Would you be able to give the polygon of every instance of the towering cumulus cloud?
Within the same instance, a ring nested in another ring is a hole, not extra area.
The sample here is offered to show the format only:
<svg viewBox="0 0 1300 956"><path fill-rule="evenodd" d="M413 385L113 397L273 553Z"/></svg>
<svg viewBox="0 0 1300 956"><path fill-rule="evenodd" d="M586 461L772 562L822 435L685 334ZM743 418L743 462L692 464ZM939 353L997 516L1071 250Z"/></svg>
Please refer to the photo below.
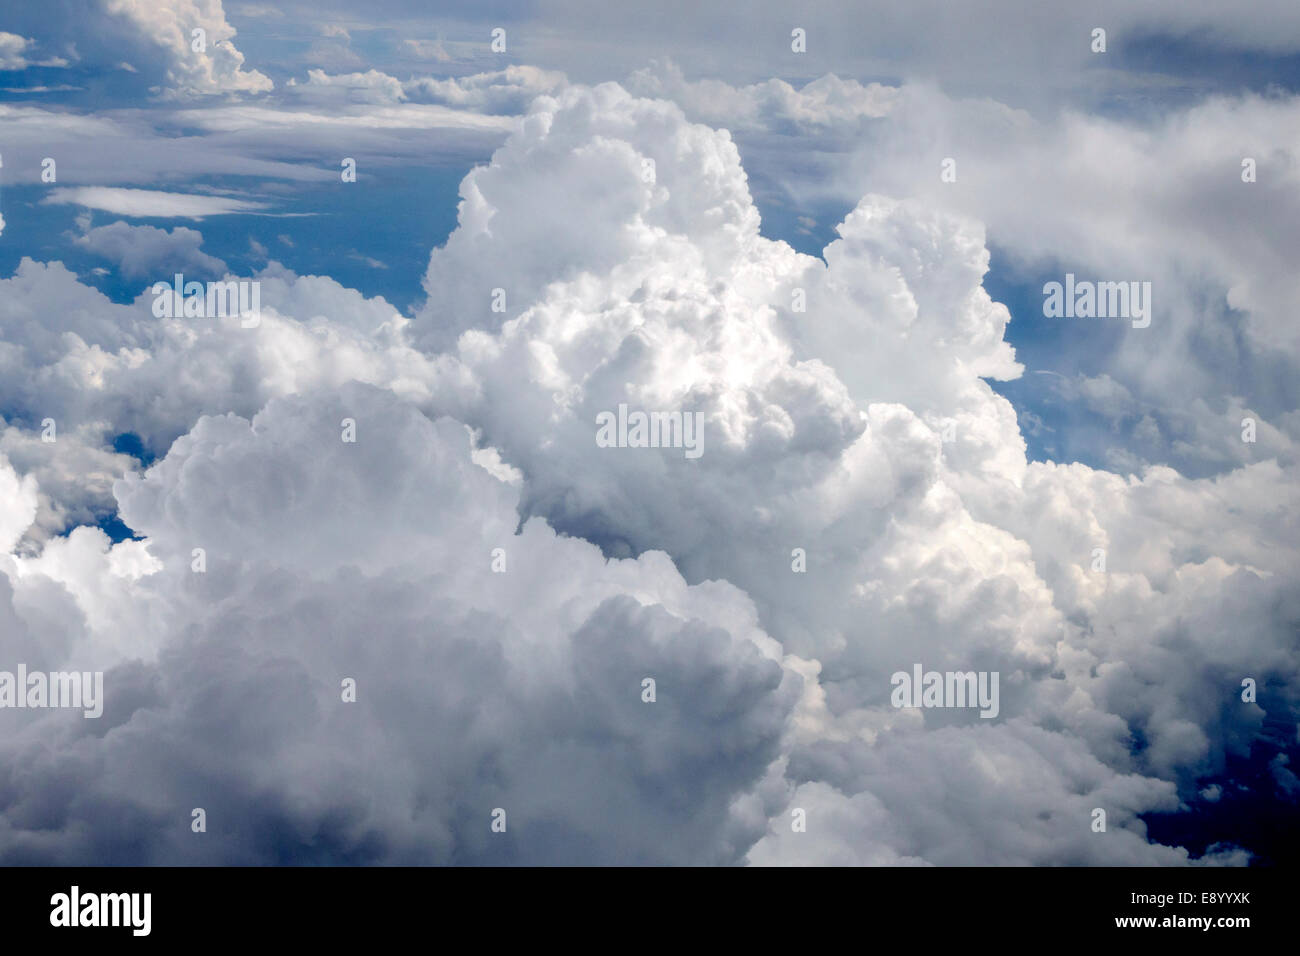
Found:
<svg viewBox="0 0 1300 956"><path fill-rule="evenodd" d="M105 671L104 717L0 709L0 861L145 862L1108 864L1244 863L1253 848L1220 845L1198 854L1150 837L1143 815L1178 811L1244 751L1267 716L1294 721L1297 707L1297 475L1271 460L1198 481L1161 467L1128 478L1078 465L1029 462L1014 408L988 384L1023 372L1003 334L1011 315L981 287L990 260L982 226L920 202L866 194L818 259L763 236L739 153L728 132L689 122L679 107L607 84L541 95L491 161L463 179L458 228L431 256L415 318L328 279L265 268L261 326L152 318L149 294L115 305L58 265L27 261L3 283L0 395L14 416L3 436L0 604L4 655L40 668ZM597 441L598 419L623 407L660 416L699 414L702 453ZM1000 675L996 707L896 706L893 677L916 667L939 674ZM137 537L114 544L94 527L58 533L108 503ZM147 471L105 445L126 431L160 457ZM46 415L68 423L55 452L34 439ZM1274 764L1277 787L1295 786L1283 754ZM187 825L198 806L209 821L202 840ZM1243 703L1243 678L1268 692Z"/></svg>

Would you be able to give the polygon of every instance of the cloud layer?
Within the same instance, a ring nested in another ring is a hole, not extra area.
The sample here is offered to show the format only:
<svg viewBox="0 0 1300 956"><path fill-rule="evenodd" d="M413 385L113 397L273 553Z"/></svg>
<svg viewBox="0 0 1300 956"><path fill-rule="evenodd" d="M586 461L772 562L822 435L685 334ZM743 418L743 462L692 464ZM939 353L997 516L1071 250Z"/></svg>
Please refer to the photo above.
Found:
<svg viewBox="0 0 1300 956"><path fill-rule="evenodd" d="M1149 839L1142 814L1177 811L1236 754L1247 753L1266 716L1294 722L1297 700L1296 478L1291 457L1265 454L1199 479L1156 465L1130 475L1028 460L1015 409L989 385L1023 373L1004 332L1011 315L981 286L990 258L981 221L903 189L861 195L819 259L764 236L735 140L668 101L533 74L425 90L448 104L503 111L515 85L545 89L490 161L463 180L457 230L429 257L423 306L408 319L383 300L270 263L259 274L264 320L253 330L232 319L154 319L147 290L116 304L58 264L27 259L1 284L2 538L6 656L38 667L106 670L104 718L1 710L0 857L8 862L482 862L1147 864L1189 862L1188 850ZM732 92L753 107L726 108L758 129L873 122L898 107L899 92L829 80L799 89L776 83ZM1000 717L890 706L890 675L920 662L932 669L1000 672ZM596 416L619 407L701 414L705 453L597 446ZM114 224L86 232L82 244L145 275L163 255L202 256L196 234ZM79 523L116 512L139 539L117 542ZM125 432L160 459L149 468L109 448ZM1201 861L1239 864L1251 851L1223 845ZM1268 690L1256 704L1239 697L1246 676ZM1127 386L1114 379L1095 400L1123 400ZM208 811L207 833L189 831L192 807ZM1108 832L1091 832L1093 809L1107 810ZM57 442L39 440L45 418L58 422ZM506 834L490 830L494 808L507 811Z"/></svg>

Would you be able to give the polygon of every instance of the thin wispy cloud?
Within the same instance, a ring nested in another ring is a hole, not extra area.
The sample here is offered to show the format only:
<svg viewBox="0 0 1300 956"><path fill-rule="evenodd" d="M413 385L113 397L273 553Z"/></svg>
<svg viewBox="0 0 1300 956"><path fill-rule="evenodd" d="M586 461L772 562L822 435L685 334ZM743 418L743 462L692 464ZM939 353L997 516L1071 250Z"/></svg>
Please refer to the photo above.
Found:
<svg viewBox="0 0 1300 956"><path fill-rule="evenodd" d="M128 188L95 186L83 187L57 188L41 201L45 204L69 204L135 218L182 218L200 220L207 217L259 211L267 208L267 203L225 197Z"/></svg>

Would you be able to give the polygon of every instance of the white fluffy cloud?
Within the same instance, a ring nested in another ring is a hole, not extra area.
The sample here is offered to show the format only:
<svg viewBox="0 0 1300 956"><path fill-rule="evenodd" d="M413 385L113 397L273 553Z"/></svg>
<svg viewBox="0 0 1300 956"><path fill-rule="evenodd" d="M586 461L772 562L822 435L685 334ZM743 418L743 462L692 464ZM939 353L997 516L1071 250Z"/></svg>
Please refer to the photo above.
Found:
<svg viewBox="0 0 1300 956"><path fill-rule="evenodd" d="M979 222L919 198L864 195L819 260L764 237L732 137L612 84L540 97L489 164L465 177L458 230L429 259L426 304L412 320L333 281L269 265L262 273L263 323L153 319L147 295L117 306L57 265L25 260L0 295L0 400L14 432L0 531L19 551L2 561L10 651L37 665L109 669L105 724L9 713L3 766L21 768L4 793L0 852L7 860L477 862L1187 863L1188 851L1149 840L1141 814L1172 811L1270 716L1296 713L1297 529L1294 465L1270 459L1202 480L1157 467L1128 478L1076 464L1029 463L1014 409L986 383L1022 373L1003 336L1009 313L983 290L987 239ZM93 528L50 539L58 517L104 507L95 482L58 482L86 465L18 454L47 415L85 450L130 430L162 458L145 473L124 460L113 498L140 540L113 545ZM1001 673L1000 717L890 707L890 674L913 666ZM703 415L703 453L597 446L596 415L622 405ZM190 841L183 825L195 805L224 822L220 840ZM771 110L804 123L807 103L770 87ZM813 101L872 120L823 83ZM509 838L495 842L486 824L495 806L510 814ZM1243 676L1271 689L1256 705L1236 697ZM1124 391L1096 381L1095 401L1124 401ZM357 704L339 701L342 678L358 679ZM1089 831L1093 808L1108 810L1108 833ZM1220 847L1205 862L1242 862L1242 852ZM657 680L658 702L641 702L642 678ZM809 812L808 833L790 830L794 808ZM206 573L191 572L193 548L205 548ZM357 442L339 440L344 418L356 422ZM1107 550L1107 572L1092 571L1095 548ZM509 570L490 570L498 546Z"/></svg>
<svg viewBox="0 0 1300 956"><path fill-rule="evenodd" d="M236 32L227 21L221 0L101 0L107 13L127 19L166 56L167 94L181 96L215 94L265 92L273 87L271 80L258 70L244 70L244 56L232 43Z"/></svg>
<svg viewBox="0 0 1300 956"><path fill-rule="evenodd" d="M28 65L24 53L29 45L29 41L24 37L11 33L0 31L0 69L7 70L22 70Z"/></svg>
<svg viewBox="0 0 1300 956"><path fill-rule="evenodd" d="M987 99L950 97L930 85L866 86L828 76L797 90L779 81L738 88L716 80L687 81L671 62L632 74L633 88L674 98L691 117L716 124L731 116L746 155L780 189L782 204L811 213L853 202L868 191L923 200L926 205L978 219L1005 255L1004 269L1027 280L1074 275L1084 280L1152 282L1153 312L1149 329L1102 323L1070 330L1068 362L1096 367L1026 383L1072 412L1093 414L1106 426L1103 448L1084 450L1118 470L1139 470L1147 463L1171 464L1195 474L1212 473L1271 457L1296 459L1295 415L1300 398L1292 387L1300 357L1290 310L1300 291L1284 237L1295 218L1300 97L1283 94L1210 97L1160 117L1105 118L1067 108L1043 117ZM1239 440L1245 416L1260 426L1256 445ZM1024 323L1069 323L1034 311L1016 317ZM955 183L939 175L946 160L954 162ZM1244 161L1252 160L1255 182L1243 182ZM1096 388L1102 380L1113 383L1103 401Z"/></svg>
<svg viewBox="0 0 1300 956"><path fill-rule="evenodd" d="M431 299L415 331L434 338L467 324L458 352L483 384L482 406L470 416L526 477L528 508L618 554L667 549L693 581L725 577L755 597L769 633L834 676L825 727L871 725L888 692L888 674L918 659L938 667L1000 669L1010 710L1054 725L1067 712L1071 730L1122 769L1171 774L1207 769L1224 741L1203 701L1231 694L1250 662L1295 681L1284 654L1244 654L1211 636L1232 618L1207 616L1191 669L1170 671L1150 706L1123 702L1134 671L1151 681L1185 639L1178 623L1206 587L1268 605L1289 589L1295 538L1290 524L1268 535L1281 560L1226 548L1218 560L1174 536L1162 494L1215 503L1223 495L1216 482L1187 482L1163 470L1134 486L1115 476L1028 464L1011 407L981 380L1020 374L1002 334L1008 315L979 288L987 260L982 232L970 223L911 204L869 197L847 218L821 264L759 237L737 156L726 135L672 121L675 110L604 87L540 103L492 164L466 178L459 231L432 258L426 284ZM649 409L703 411L706 454L697 462L595 446L594 415L622 403ZM1068 521L1031 530L1012 516L1062 498ZM1286 612L1263 620L1255 653L1285 644L1291 620ZM1275 502L1289 479L1275 465L1243 471L1241 482L1262 482ZM1154 550L1129 533L1140 506L1160 533ZM1080 473L1118 498L1070 500ZM1111 550L1111 574L1089 578L1093 548ZM1131 760L1124 742L1134 732L1151 742L1141 760ZM810 553L806 579L789 571L795 546ZM490 313L492 287L506 289L507 314ZM1157 593L1156 612L1139 613L1134 598ZM807 313L792 310L794 289L805 292ZM923 735L906 746L925 753L933 738ZM948 422L956 423L956 442L941 441ZM891 807L903 815L915 793Z"/></svg>
<svg viewBox="0 0 1300 956"><path fill-rule="evenodd" d="M147 536L152 563L141 564L135 542L107 549L101 534L83 530L20 566L10 614L18 614L56 579L73 599L60 619L41 622L62 638L61 653L47 636L44 666L85 660L109 670L104 730L50 718L23 722L8 710L4 766L25 765L23 780L7 790L0 854L10 861L76 859L131 839L138 860L277 862L265 828L326 858L368 862L732 862L760 833L730 807L773 758L801 683L757 625L749 599L725 583L688 587L663 554L607 563L595 547L531 521L516 532L516 492L472 462L470 433L454 420L432 421L390 394L354 384L331 394L274 401L253 419L203 418L149 474L118 486L124 518ZM163 821L203 805L218 841L190 841ZM46 802L55 779L75 782L76 802ZM495 842L487 824L497 806L507 810L508 837ZM41 742L65 750L65 761L23 757ZM339 441L340 416L356 417L358 441ZM190 571L193 546L206 548L207 573ZM646 675L661 688L653 706L640 700ZM343 678L356 680L357 703L342 702ZM494 547L505 549L507 572L490 570ZM5 638L10 653L30 638L21 629ZM129 648L112 641L126 625L135 628ZM110 806L128 810L104 830Z"/></svg>

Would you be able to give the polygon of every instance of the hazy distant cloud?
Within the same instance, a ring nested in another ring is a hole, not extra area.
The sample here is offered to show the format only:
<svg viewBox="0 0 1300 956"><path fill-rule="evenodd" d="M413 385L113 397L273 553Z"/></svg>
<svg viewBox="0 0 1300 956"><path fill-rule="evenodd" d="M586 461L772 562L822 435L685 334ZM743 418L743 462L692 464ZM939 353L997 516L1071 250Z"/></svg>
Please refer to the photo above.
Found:
<svg viewBox="0 0 1300 956"><path fill-rule="evenodd" d="M639 95L668 98L679 104L692 118L734 130L747 128L800 133L830 132L834 139L850 136L868 120L888 116L900 95L898 88L877 83L865 84L828 74L797 88L779 79L737 88L719 80L688 81L676 64L669 61L638 70L629 77L628 88Z"/></svg>
<svg viewBox="0 0 1300 956"><path fill-rule="evenodd" d="M295 182L339 181L338 159L323 165L321 156L334 157L341 139L349 144L349 153L367 166L372 161L388 165L406 163L458 165L487 157L518 120L510 116L491 116L430 103L346 104L337 91L322 86L322 91L337 98L318 104L259 106L245 104L88 114L28 105L0 104L0 120L5 126L4 170L7 182L40 182L43 157L57 158L59 181L122 188L192 180L207 175L230 175ZM79 148L88 137L97 143L94 151Z"/></svg>
<svg viewBox="0 0 1300 956"><path fill-rule="evenodd" d="M918 0L902 8L890 0L846 4L838 0L814 0L800 5L795 23L788 2L752 0L741 15L727 4L696 3L674 7L670 17L656 7L622 8L612 17L599 0L568 0L532 5L484 5L467 9L443 30L443 46L458 53L462 45L481 50L491 26L509 27L512 53L537 67L564 71L572 80L590 84L620 78L669 52L688 75L715 77L740 86L780 78L795 85L823 74L887 80L928 80L966 95L988 95L1036 108L1067 101L1095 103L1137 89L1163 94L1174 88L1212 89L1217 58L1198 56L1199 51L1262 54L1255 76L1268 80L1269 58L1300 51L1300 15L1291 0L1260 0L1246 13L1213 0L1156 0L1138 5L1122 0L1098 0L1085 8L1066 8L1027 18L1018 0L995 0L982 6L978 16L957 16L944 0ZM285 0L284 16L321 19L346 14L351 26L361 22L373 27L404 21L415 31L427 27L419 0L393 0L361 9L343 0ZM1152 69L1146 56L1151 44L1185 44L1187 56ZM1108 30L1109 52L1101 58L1090 50L1091 30L1101 24ZM792 53L790 32L795 25L806 31L807 53ZM376 59L371 65L392 72L393 64ZM396 45L395 55L410 58L413 52Z"/></svg>
<svg viewBox="0 0 1300 956"><path fill-rule="evenodd" d="M349 102L376 103L399 102L405 99L402 84L394 78L375 70L350 74L327 74L321 69L308 70L307 83L299 84L292 78L286 86L286 92L310 99L326 100L337 99L342 95Z"/></svg>
<svg viewBox="0 0 1300 956"><path fill-rule="evenodd" d="M224 261L201 252L202 233L183 227L175 227L170 231L150 226L134 226L121 221L92 229L76 240L77 245L118 263L123 276L130 278L166 275L176 272L220 275L226 269Z"/></svg>
<svg viewBox="0 0 1300 956"><path fill-rule="evenodd" d="M406 102L439 104L471 116L478 114L521 114L537 96L557 91L568 82L563 73L522 65L512 65L501 70L454 77L414 77L404 82L383 72L372 69L365 72L329 74L319 69L309 69L306 82L300 83L292 78L284 90L292 98L308 102L396 104Z"/></svg>
<svg viewBox="0 0 1300 956"><path fill-rule="evenodd" d="M423 77L410 79L403 87L409 98L443 103L453 107L477 110L492 114L522 113L537 96L555 92L568 83L564 73L523 65L511 65L502 70L448 78Z"/></svg>
<svg viewBox="0 0 1300 956"><path fill-rule="evenodd" d="M432 60L438 62L449 62L452 58L444 48L441 39L431 40L408 38L399 43L399 49L403 54L424 60Z"/></svg>

